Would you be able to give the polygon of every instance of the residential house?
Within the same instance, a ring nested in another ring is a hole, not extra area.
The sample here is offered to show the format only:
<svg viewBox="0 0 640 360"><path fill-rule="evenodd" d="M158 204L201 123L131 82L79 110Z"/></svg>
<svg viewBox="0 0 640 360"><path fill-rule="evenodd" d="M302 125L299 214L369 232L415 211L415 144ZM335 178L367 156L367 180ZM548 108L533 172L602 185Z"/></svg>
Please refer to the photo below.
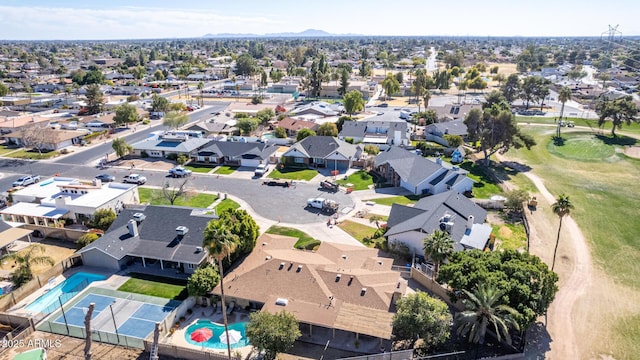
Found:
<svg viewBox="0 0 640 360"><path fill-rule="evenodd" d="M97 65L101 65L106 67L110 67L119 65L123 63L123 60L118 58L97 58L92 61Z"/></svg>
<svg viewBox="0 0 640 360"><path fill-rule="evenodd" d="M365 81L354 80L350 80L347 88L347 92L352 92L350 91L356 90L360 92L365 100L369 99L375 91L375 86L370 86L370 84ZM341 86L339 83L333 82L327 82L322 84L321 92L320 93L320 97L331 98L343 98L338 91Z"/></svg>
<svg viewBox="0 0 640 360"><path fill-rule="evenodd" d="M484 250L491 235L492 227L485 223L487 212L468 198L456 191L449 191L423 198L412 207L393 203L387 224L388 229L385 234L390 244L405 244L414 255L424 255L423 248L423 240L436 230L446 231L451 237L454 242L454 250L459 251L469 249L475 249Z"/></svg>
<svg viewBox="0 0 640 360"><path fill-rule="evenodd" d="M285 80L281 80L281 81L277 83L273 83L272 85L268 87L267 92L272 93L281 93L292 94L298 91L300 82L298 81Z"/></svg>
<svg viewBox="0 0 640 360"><path fill-rule="evenodd" d="M451 190L457 191L462 193L471 192L473 185L473 180L466 176L468 172L456 166L445 165L439 157L434 161L397 147L390 147L389 149L381 152L375 157L375 171L390 183L403 188L416 195L423 195L436 194Z"/></svg>
<svg viewBox="0 0 640 360"><path fill-rule="evenodd" d="M443 106L431 106L427 109L436 111L438 121L447 122L453 120L462 120L469 114L471 110L476 109L482 110L482 104L447 104Z"/></svg>
<svg viewBox="0 0 640 360"><path fill-rule="evenodd" d="M147 206L127 208L121 211L116 219L103 236L80 251L84 265L118 271L127 268L131 271L147 273L171 277L184 277L194 272L197 267L208 260L208 252L203 248L204 230L209 222L217 218L212 211L173 206Z"/></svg>
<svg viewBox="0 0 640 360"><path fill-rule="evenodd" d="M282 156L281 160L284 164L293 165L305 165L318 168L332 168L336 171L344 172L352 166L354 161L358 160L362 156L363 146L350 144L336 137L324 136L309 136L291 146Z"/></svg>
<svg viewBox="0 0 640 360"><path fill-rule="evenodd" d="M22 127L21 129L2 136L7 141L16 145L34 148L43 151L56 151L74 145L81 144L83 136L86 136L86 132L74 130L64 130L60 129L56 130L52 129L44 124L34 124L27 127Z"/></svg>
<svg viewBox="0 0 640 360"><path fill-rule="evenodd" d="M468 133L467 127L464 123L464 119L458 119L460 120L455 120L430 124L425 127L425 133L442 138L444 138L444 135L456 135L466 137Z"/></svg>
<svg viewBox="0 0 640 360"><path fill-rule="evenodd" d="M210 142L210 139L202 138L201 133L180 131L171 131L149 137L146 139L131 145L133 149L133 153L139 156L143 156L143 152L150 157L158 157L165 158L170 154L185 155L190 156L190 154L199 150Z"/></svg>
<svg viewBox="0 0 640 360"><path fill-rule="evenodd" d="M330 334L328 339L356 333L356 337L380 339L375 345L392 338L393 304L406 293L407 281L401 277L401 273L393 269L393 259L385 256L378 249L324 242L313 252L294 249L295 238L277 235L264 234L258 240L253 252L228 274L224 282L226 300L235 303L236 307L248 307L271 313L278 313L284 310L294 315L304 333L317 335L324 332ZM212 290L215 295L220 295L220 285ZM327 341L330 347L332 342Z"/></svg>
<svg viewBox="0 0 640 360"><path fill-rule="evenodd" d="M26 224L28 228L35 229L39 227L63 227L62 219L70 219L75 222L81 223L91 219L96 211L102 209L110 209L116 212L120 211L125 204L137 204L139 199L136 185L120 183L102 183L98 180L83 182L72 178L55 177L41 181L38 185L26 187L12 193L13 205L0 210L3 220L14 223Z"/></svg>
<svg viewBox="0 0 640 360"><path fill-rule="evenodd" d="M303 120L287 117L278 122L275 126L285 129L287 136L292 138L296 138L298 132L303 129L308 129L316 131L319 126L317 123L310 121Z"/></svg>
<svg viewBox="0 0 640 360"><path fill-rule="evenodd" d="M259 142L214 141L212 141L192 155L195 161L213 164L225 164L235 166L257 167L258 165L269 163L270 159L279 147Z"/></svg>
<svg viewBox="0 0 640 360"><path fill-rule="evenodd" d="M200 132L203 134L203 137L208 137L220 135L228 136L234 134L238 129L233 124L237 123L234 119L223 123L212 120L210 121L203 121L188 125L187 125L184 130Z"/></svg>
<svg viewBox="0 0 640 360"><path fill-rule="evenodd" d="M344 107L339 104L331 104L321 101L313 102L296 108L291 111L291 115L301 116L304 115L315 115L323 117L327 117L340 115L344 111Z"/></svg>
<svg viewBox="0 0 640 360"><path fill-rule="evenodd" d="M410 141L409 136L410 132L406 121L400 120L385 121L371 120L365 120L361 121L344 121L342 129L338 136L341 141L347 138L353 139L354 143L374 144L376 145L385 144L389 145L406 146L410 145Z"/></svg>

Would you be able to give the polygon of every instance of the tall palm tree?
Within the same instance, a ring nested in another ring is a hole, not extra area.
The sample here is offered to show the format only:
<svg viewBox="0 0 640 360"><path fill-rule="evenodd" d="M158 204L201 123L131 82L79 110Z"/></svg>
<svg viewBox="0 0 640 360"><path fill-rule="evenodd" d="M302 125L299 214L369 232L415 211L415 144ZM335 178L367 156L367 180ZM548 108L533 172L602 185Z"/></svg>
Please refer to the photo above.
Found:
<svg viewBox="0 0 640 360"><path fill-rule="evenodd" d="M503 337L510 346L511 342L511 338L509 334L509 328L519 330L519 326L513 317L518 314L516 310L507 305L500 304L503 293L493 286L480 284L472 293L466 290L462 290L468 299L464 299L465 311L457 313L454 319L454 324L458 335L468 336L469 342L483 344L487 329L492 329L495 333L499 342Z"/></svg>
<svg viewBox="0 0 640 360"><path fill-rule="evenodd" d="M214 220L208 223L204 231L204 235L203 246L207 248L209 253L217 262L220 275L220 281L221 297L223 320L227 341L228 359L231 359L231 350L229 338L224 289L224 274L222 262L224 258L228 258L236 249L238 242L238 236L234 234L220 223Z"/></svg>
<svg viewBox="0 0 640 360"><path fill-rule="evenodd" d="M434 279L437 279L441 262L454 252L454 243L449 234L444 231L436 230L423 240L423 248L425 255L433 260L435 264L434 273Z"/></svg>
<svg viewBox="0 0 640 360"><path fill-rule="evenodd" d="M427 110L429 103L430 100L432 96L432 94L428 89L424 92L423 97L425 111L427 111Z"/></svg>
<svg viewBox="0 0 640 360"><path fill-rule="evenodd" d="M12 276L14 284L18 287L32 278L33 274L31 266L35 264L48 264L52 266L56 263L54 261L51 257L43 255L35 255L38 253L45 254L46 250L44 246L38 244L34 244L25 250L7 255L3 259L13 260L16 264L17 267Z"/></svg>
<svg viewBox="0 0 640 360"><path fill-rule="evenodd" d="M557 238L554 251L552 266L551 270L553 271L554 269L559 241L562 223L564 217L570 214L572 209L574 209L574 206L567 195L561 193L554 204L552 204L552 211L558 216L560 220L558 229Z"/></svg>
<svg viewBox="0 0 640 360"><path fill-rule="evenodd" d="M572 96L571 89L566 86L563 86L559 92L558 99L561 103L562 104L559 118L557 128L557 137L560 137L560 128L561 130L560 124L563 117L564 110L565 106L565 103L570 100L571 100Z"/></svg>

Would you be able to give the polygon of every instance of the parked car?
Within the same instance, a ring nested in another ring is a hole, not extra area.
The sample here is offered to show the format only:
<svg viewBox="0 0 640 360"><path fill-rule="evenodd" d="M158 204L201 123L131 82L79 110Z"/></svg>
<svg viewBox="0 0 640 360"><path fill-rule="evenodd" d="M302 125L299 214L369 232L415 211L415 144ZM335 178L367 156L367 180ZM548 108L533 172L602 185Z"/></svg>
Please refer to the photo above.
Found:
<svg viewBox="0 0 640 360"><path fill-rule="evenodd" d="M96 176L95 179L101 180L103 182L114 182L115 180L115 176L108 174L104 173Z"/></svg>
<svg viewBox="0 0 640 360"><path fill-rule="evenodd" d="M125 176L123 180L124 183L132 183L140 185L146 183L147 178L138 174L131 174L126 176Z"/></svg>
<svg viewBox="0 0 640 360"><path fill-rule="evenodd" d="M332 200L321 198L311 198L307 200L307 207L311 207L314 208L319 209L323 212L330 213L335 213L340 205Z"/></svg>
<svg viewBox="0 0 640 360"><path fill-rule="evenodd" d="M265 173L266 174L269 169L269 166L266 164L259 164L256 168L254 172L254 175L258 177L262 177Z"/></svg>
<svg viewBox="0 0 640 360"><path fill-rule="evenodd" d="M180 177L191 176L193 171L180 166L177 166L169 170L169 175L175 177Z"/></svg>
<svg viewBox="0 0 640 360"><path fill-rule="evenodd" d="M382 103L378 105L378 107L382 107L385 108L389 106L387 103Z"/></svg>
<svg viewBox="0 0 640 360"><path fill-rule="evenodd" d="M41 180L39 175L26 175L28 176L23 176L19 178L15 181L12 184L13 187L24 186L26 186L37 183Z"/></svg>

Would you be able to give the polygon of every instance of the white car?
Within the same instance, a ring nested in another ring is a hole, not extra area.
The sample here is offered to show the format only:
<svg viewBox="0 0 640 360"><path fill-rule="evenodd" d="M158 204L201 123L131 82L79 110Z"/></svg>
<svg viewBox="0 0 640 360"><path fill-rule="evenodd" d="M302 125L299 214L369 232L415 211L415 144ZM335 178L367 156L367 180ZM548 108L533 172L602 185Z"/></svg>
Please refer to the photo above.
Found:
<svg viewBox="0 0 640 360"><path fill-rule="evenodd" d="M269 168L270 167L266 164L261 164L257 166L254 172L254 175L258 177L262 177L265 173L266 174Z"/></svg>
<svg viewBox="0 0 640 360"><path fill-rule="evenodd" d="M180 177L191 176L193 171L180 166L178 166L169 170L169 175L175 177Z"/></svg>

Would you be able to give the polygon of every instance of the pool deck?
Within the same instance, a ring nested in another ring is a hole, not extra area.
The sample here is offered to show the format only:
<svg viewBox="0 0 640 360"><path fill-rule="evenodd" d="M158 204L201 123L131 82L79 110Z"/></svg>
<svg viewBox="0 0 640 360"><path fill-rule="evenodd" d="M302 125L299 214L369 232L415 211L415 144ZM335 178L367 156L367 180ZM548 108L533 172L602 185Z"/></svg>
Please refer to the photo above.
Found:
<svg viewBox="0 0 640 360"><path fill-rule="evenodd" d="M185 322L175 331L173 335L168 334L160 338L160 342L164 343L188 348L196 350L202 350L203 346L194 345L188 342L185 338L185 333L188 327L200 320L209 320L218 324L223 325L223 318L222 313L217 311L212 307L199 307L194 310L193 314L187 316ZM227 317L229 324L240 322L249 322L249 313L242 311L235 311ZM244 346L246 347L231 348L232 354L239 350L242 354L242 358L246 358L253 350L253 346ZM204 348L209 352L226 355L228 351L225 349L218 349Z"/></svg>

